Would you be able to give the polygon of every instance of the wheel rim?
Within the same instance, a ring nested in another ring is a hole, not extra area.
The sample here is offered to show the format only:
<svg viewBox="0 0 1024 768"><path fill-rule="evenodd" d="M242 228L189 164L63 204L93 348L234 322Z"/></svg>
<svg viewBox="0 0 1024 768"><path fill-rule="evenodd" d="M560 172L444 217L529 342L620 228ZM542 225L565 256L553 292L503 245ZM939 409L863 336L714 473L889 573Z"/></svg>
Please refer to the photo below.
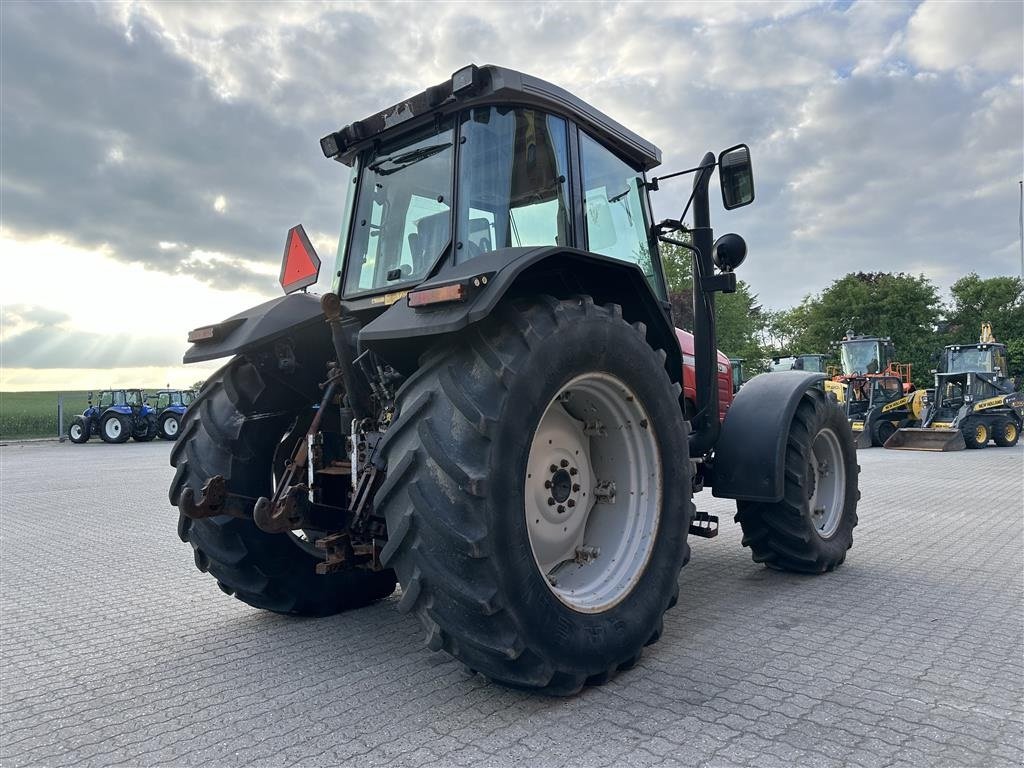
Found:
<svg viewBox="0 0 1024 768"><path fill-rule="evenodd" d="M105 426L105 433L109 438L114 439L121 435L122 427L119 419L115 418L107 419Z"/></svg>
<svg viewBox="0 0 1024 768"><path fill-rule="evenodd" d="M979 444L987 442L987 431L984 425L978 424L975 429L975 439Z"/></svg>
<svg viewBox="0 0 1024 768"><path fill-rule="evenodd" d="M553 594L562 602L580 613L604 612L625 598L640 579L650 558L660 518L661 496L661 458L647 415L635 393L619 379L605 373L591 373L574 378L550 401L535 431L528 459L524 494L527 531L536 564Z"/></svg>
<svg viewBox="0 0 1024 768"><path fill-rule="evenodd" d="M846 487L846 473L840 439L832 429L826 427L817 434L812 445L808 469L809 499L809 506L811 517L818 535L825 539L831 537L837 530L841 519L845 503Z"/></svg>
<svg viewBox="0 0 1024 768"><path fill-rule="evenodd" d="M163 428L166 435L171 437L176 436L178 429L178 423L176 419L172 417L169 417L164 420Z"/></svg>
<svg viewBox="0 0 1024 768"><path fill-rule="evenodd" d="M1004 433L1004 437L1005 441L1010 442L1014 441L1017 436L1017 430L1015 425L1011 424L1007 424Z"/></svg>
<svg viewBox="0 0 1024 768"><path fill-rule="evenodd" d="M82 429L80 425L76 424L71 426L70 435L73 440L79 440L82 434Z"/></svg>

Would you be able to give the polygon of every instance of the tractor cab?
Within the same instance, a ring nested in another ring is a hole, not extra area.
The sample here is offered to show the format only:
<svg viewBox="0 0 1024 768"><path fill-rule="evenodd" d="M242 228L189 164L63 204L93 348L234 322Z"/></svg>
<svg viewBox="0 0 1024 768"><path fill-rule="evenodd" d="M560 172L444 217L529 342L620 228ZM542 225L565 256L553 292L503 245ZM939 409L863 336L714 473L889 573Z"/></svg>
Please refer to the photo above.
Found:
<svg viewBox="0 0 1024 768"><path fill-rule="evenodd" d="M779 371L800 370L808 372L821 373L825 372L825 355L821 354L804 354L795 356L777 357L772 358L772 364L771 371L775 372Z"/></svg>
<svg viewBox="0 0 1024 768"><path fill-rule="evenodd" d="M848 332L839 343L840 349L840 365L842 376L852 376L883 373L894 361L894 343L887 337L883 338L879 337L855 336L852 332Z"/></svg>
<svg viewBox="0 0 1024 768"><path fill-rule="evenodd" d="M961 373L976 372L990 374L1000 379L1007 378L1008 374L1007 363L1007 350L1006 345L994 342L965 345L951 345L944 348L940 362L938 373Z"/></svg>

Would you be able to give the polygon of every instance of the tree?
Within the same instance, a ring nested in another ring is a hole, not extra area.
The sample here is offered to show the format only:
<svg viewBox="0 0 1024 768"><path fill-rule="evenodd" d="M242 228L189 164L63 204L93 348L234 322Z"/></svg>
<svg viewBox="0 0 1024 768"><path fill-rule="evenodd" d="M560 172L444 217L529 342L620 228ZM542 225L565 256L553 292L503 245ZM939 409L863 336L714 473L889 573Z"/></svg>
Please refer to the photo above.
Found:
<svg viewBox="0 0 1024 768"><path fill-rule="evenodd" d="M903 273L850 273L834 282L819 295L806 297L802 303L776 320L779 330L787 335L789 354L826 353L849 329L863 335L891 337L896 347L898 362L911 364L914 381L920 387L930 382L929 371L932 367L932 354L938 350L942 340L935 336L942 309L936 286L923 275L916 276Z"/></svg>
<svg viewBox="0 0 1024 768"><path fill-rule="evenodd" d="M763 342L764 329L768 315L763 310L748 284L739 279L735 294L716 294L716 325L718 348L731 357L740 357L745 360L744 368L752 372L758 372L765 369L767 355ZM687 249L664 243L660 249L675 326L692 331L694 323L693 294L693 261L691 252ZM689 233L684 236L688 241Z"/></svg>
<svg viewBox="0 0 1024 768"><path fill-rule="evenodd" d="M1024 281L1017 277L997 277L982 279L975 273L970 273L955 282L951 288L952 303L947 310L944 339L945 344L964 344L977 342L982 322L991 322L995 339L1007 344L1011 372L1018 373L1024 371Z"/></svg>

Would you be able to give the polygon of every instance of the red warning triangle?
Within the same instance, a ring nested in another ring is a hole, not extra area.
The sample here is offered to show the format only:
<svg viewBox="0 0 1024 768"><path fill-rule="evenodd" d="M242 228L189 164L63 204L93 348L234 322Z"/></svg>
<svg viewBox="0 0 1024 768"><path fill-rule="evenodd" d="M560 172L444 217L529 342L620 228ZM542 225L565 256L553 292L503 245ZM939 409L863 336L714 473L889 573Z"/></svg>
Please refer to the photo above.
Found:
<svg viewBox="0 0 1024 768"><path fill-rule="evenodd" d="M279 281L286 294L311 285L317 281L321 263L301 224L290 229L287 236L281 272Z"/></svg>

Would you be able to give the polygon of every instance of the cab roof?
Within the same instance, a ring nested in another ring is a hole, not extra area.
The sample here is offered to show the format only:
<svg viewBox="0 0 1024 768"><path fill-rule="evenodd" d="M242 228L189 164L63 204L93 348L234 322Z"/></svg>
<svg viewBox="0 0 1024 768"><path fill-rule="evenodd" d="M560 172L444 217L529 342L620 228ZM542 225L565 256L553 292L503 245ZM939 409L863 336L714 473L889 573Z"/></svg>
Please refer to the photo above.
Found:
<svg viewBox="0 0 1024 768"><path fill-rule="evenodd" d="M646 171L661 164L661 149L587 103L562 88L530 75L506 68L492 65L469 65L455 72L453 77L410 98L366 118L350 124L320 140L324 154L350 166L356 155L377 140L385 140L416 129L436 119L462 110L468 107L501 104L531 106L574 121L594 137Z"/></svg>

